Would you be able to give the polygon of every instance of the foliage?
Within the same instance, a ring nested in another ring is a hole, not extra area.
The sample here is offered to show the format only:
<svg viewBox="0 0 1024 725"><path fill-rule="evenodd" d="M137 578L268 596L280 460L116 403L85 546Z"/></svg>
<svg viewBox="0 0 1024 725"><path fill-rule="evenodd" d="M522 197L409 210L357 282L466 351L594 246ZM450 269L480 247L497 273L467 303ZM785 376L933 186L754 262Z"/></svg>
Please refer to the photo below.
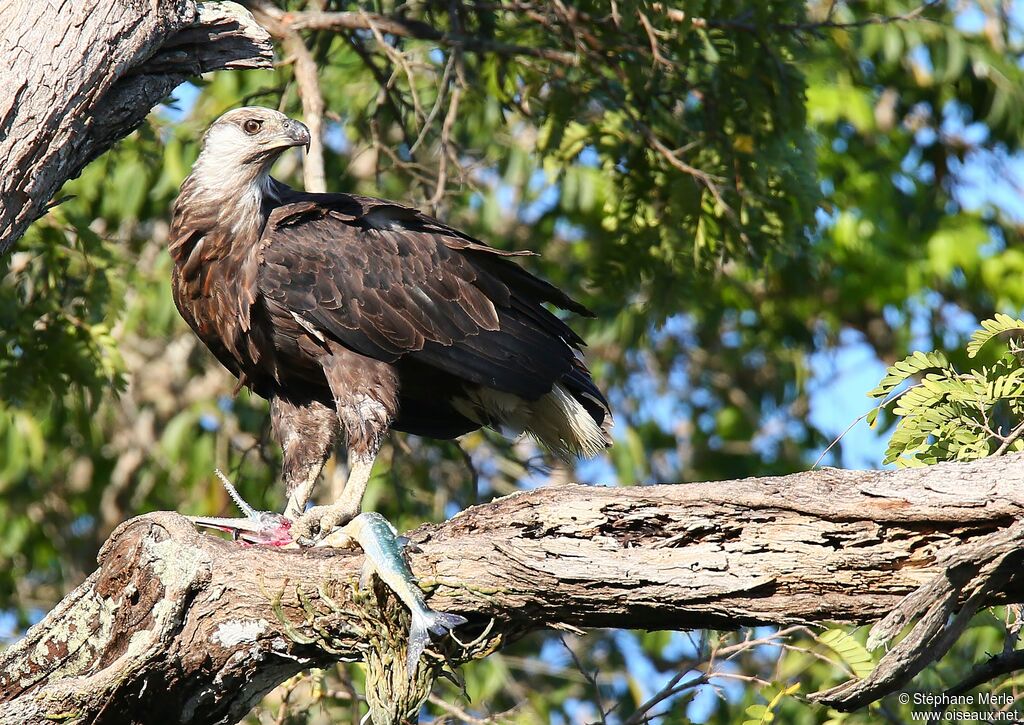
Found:
<svg viewBox="0 0 1024 725"><path fill-rule="evenodd" d="M747 707L745 713L750 719L744 721L743 725L764 725L775 721L775 709L781 702L784 697L794 694L800 687L800 683L795 683L773 694L766 705L756 704Z"/></svg>
<svg viewBox="0 0 1024 725"><path fill-rule="evenodd" d="M380 0L366 10L404 16L477 45L361 31L304 31L326 103L327 177L331 188L407 200L496 245L542 252L534 268L597 311L596 320L572 323L590 340L589 360L614 402L617 444L607 459L577 468L579 478L624 484L766 475L805 469L835 433L816 396L833 372L827 362L861 348L890 371L873 395L886 406L871 419L897 426L887 458L907 464L997 452L1020 421L1020 356L996 354L992 335L1011 334L1024 301L1024 264L1018 208L977 181L992 175L1016 184L1011 162L1024 141L1024 72L1019 63L1021 28L1000 7L901 0L637 3L396 3ZM184 327L169 297L168 208L197 151L201 131L220 112L243 103L264 103L301 116L293 66L285 54L274 71L214 74L179 91L178 109L164 109L62 191L70 197L39 222L0 265L0 606L25 625L86 575L106 534L127 516L160 507L215 515L232 509L211 471L220 466L259 507L279 508L283 500L263 400L231 394L233 383ZM828 713L801 698L869 666L850 644L863 633L820 635L800 629L747 648L719 657L750 634L596 633L578 641L537 634L463 671L473 713L508 711L520 722L625 721L679 672L686 674L655 711L664 723L775 718L777 722L870 722L907 720L909 709L887 700L860 714ZM402 527L442 518L478 499L544 481L549 465L529 443L476 432L453 445L394 435L376 470L366 502ZM312 722L318 712L359 717L360 668L343 666L279 691L261 706L266 720ZM973 664L1004 646L1002 610L982 615L942 663L919 676L916 686L935 693L961 679ZM353 9L343 3L288 0L288 9ZM298 185L298 157L289 156L276 168L279 177ZM327 472L325 490L344 477L340 463ZM447 702L462 701L452 688L439 691ZM974 354L985 364L964 374Z"/></svg>
<svg viewBox="0 0 1024 725"><path fill-rule="evenodd" d="M995 454L1024 450L1024 384L1024 322L999 313L994 319L984 320L967 345L967 355L973 359L985 345L1000 335L1010 335L1007 352L990 365L964 373L956 371L941 352L928 353L916 352L891 366L885 378L869 395L883 400L869 416L869 423L873 423L879 409L890 407L898 420L890 439L884 463L896 462L900 465L922 465L951 460L973 460ZM894 394L896 387L916 376L918 381Z"/></svg>
<svg viewBox="0 0 1024 725"><path fill-rule="evenodd" d="M844 630L836 629L831 629L818 636L819 641L825 644L842 659L856 677L863 678L870 674L875 664L874 660L864 646Z"/></svg>

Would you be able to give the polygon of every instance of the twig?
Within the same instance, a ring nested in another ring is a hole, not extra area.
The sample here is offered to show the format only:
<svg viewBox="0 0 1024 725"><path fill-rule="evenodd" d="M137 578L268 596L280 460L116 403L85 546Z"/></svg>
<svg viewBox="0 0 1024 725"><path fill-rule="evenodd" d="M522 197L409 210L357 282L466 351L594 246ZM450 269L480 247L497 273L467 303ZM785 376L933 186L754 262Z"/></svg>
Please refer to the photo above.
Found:
<svg viewBox="0 0 1024 725"><path fill-rule="evenodd" d="M414 156L417 150L426 137L426 135L434 120L439 112L447 93L448 86L455 61L455 54L450 54L445 66L441 80L438 85L438 93L434 103L430 111L425 118L415 141L409 149L410 156Z"/></svg>
<svg viewBox="0 0 1024 725"><path fill-rule="evenodd" d="M300 675L294 677L282 685L283 691L277 713L274 721L274 725L284 725L288 717L291 697L294 693L297 686L304 678Z"/></svg>
<svg viewBox="0 0 1024 725"><path fill-rule="evenodd" d="M370 30L378 44L395 65L403 70L409 87L409 93L412 100L414 118L421 123L424 116L416 87L416 78L403 53L399 51L386 41L380 30L374 23L370 15L361 10L359 12L366 17Z"/></svg>
<svg viewBox="0 0 1024 725"><path fill-rule="evenodd" d="M634 713L624 721L622 725L639 725L649 719L648 714L653 708L665 700L683 691L697 687L707 682L709 676L707 672L701 673L679 684L684 675L692 670L679 670L665 686L647 700L640 704Z"/></svg>
<svg viewBox="0 0 1024 725"><path fill-rule="evenodd" d="M723 180L682 161L675 152L667 146L663 142L653 130L638 118L633 119L641 133L651 146L672 166L678 170L693 177L697 181L708 189L720 207L730 213L731 209L723 197L719 185Z"/></svg>
<svg viewBox="0 0 1024 725"><path fill-rule="evenodd" d="M403 108L404 100L400 94L396 97L392 94L392 85L391 80L385 77L384 73L374 62L370 52L364 48L359 38L351 35L345 37L350 45L376 80L385 100L390 107L405 141L409 141L409 133L405 126ZM373 141L376 148L381 147L378 137L374 135ZM378 110L381 104L378 99Z"/></svg>
<svg viewBox="0 0 1024 725"><path fill-rule="evenodd" d="M637 15L648 37L651 52L653 60L653 64L662 64L670 68L674 68L673 64L661 55L659 44L655 30L647 16L643 12L638 10Z"/></svg>
<svg viewBox="0 0 1024 725"><path fill-rule="evenodd" d="M463 461L470 475L470 483L473 495L471 503L474 505L479 502L480 482L479 473L470 453L463 447L461 442L456 439L453 442Z"/></svg>
<svg viewBox="0 0 1024 725"><path fill-rule="evenodd" d="M607 721L606 714L612 710L605 710L598 680L598 670L590 671L585 670L577 654L568 644L563 637L559 636L559 640L570 655L577 669L590 685L594 692L595 701L598 707L600 715L600 721L602 725L606 725Z"/></svg>
<svg viewBox="0 0 1024 725"><path fill-rule="evenodd" d="M815 461L811 468L815 469L827 453L854 427L874 411L880 411L908 392L923 385L923 383L915 383L905 389L891 395L876 406L859 416L826 447Z"/></svg>
<svg viewBox="0 0 1024 725"><path fill-rule="evenodd" d="M1024 650L1012 650L992 657L986 661L974 667L968 675L954 686L946 690L944 694L948 696L960 695L1001 675L1007 674L1024 668Z"/></svg>
<svg viewBox="0 0 1024 725"><path fill-rule="evenodd" d="M449 157L451 133L458 113L458 108L462 88L457 85L451 91L448 110L441 131L439 162L436 180L435 191L428 203L433 206L437 205L443 197L447 186L447 166Z"/></svg>
<svg viewBox="0 0 1024 725"><path fill-rule="evenodd" d="M832 19L834 3L825 20L797 23L771 23L764 26L759 26L741 17L729 19L720 19L693 17L688 20L696 28L714 28L740 30L748 32L759 32L766 29L773 31L812 33L826 29L851 30L873 25L880 25L916 21L925 11L941 4L942 0L928 0L917 7L904 13L888 15L873 15L853 21L836 21ZM665 12L667 18L675 22L683 22L687 19L684 12L668 8ZM657 10L665 9L659 2L653 6Z"/></svg>
<svg viewBox="0 0 1024 725"><path fill-rule="evenodd" d="M1022 421L1004 437L1001 444L992 455L997 456L1003 455L1016 440L1019 439L1024 432L1024 421Z"/></svg>
<svg viewBox="0 0 1024 725"><path fill-rule="evenodd" d="M379 31L397 36L433 41L440 44L469 51L485 52L508 56L526 56L544 59L562 64L576 65L579 61L576 54L548 48L529 47L438 30L424 22L360 11L321 12L311 11L283 13L282 20L295 30L304 29L333 31L356 30L371 30L375 28Z"/></svg>
<svg viewBox="0 0 1024 725"><path fill-rule="evenodd" d="M282 42L283 49L294 59L294 71L305 122L310 132L310 141L303 168L303 178L306 192L326 192L326 180L323 147L323 121L325 106L318 80L318 66L312 54L299 33L282 19L280 9L263 0L251 0L250 5L257 20Z"/></svg>
<svg viewBox="0 0 1024 725"><path fill-rule="evenodd" d="M456 718L469 725L491 725L499 722L508 717L515 709L487 716L483 718L477 717L456 704L447 702L439 696L434 694L429 694L428 701L443 710L451 716Z"/></svg>

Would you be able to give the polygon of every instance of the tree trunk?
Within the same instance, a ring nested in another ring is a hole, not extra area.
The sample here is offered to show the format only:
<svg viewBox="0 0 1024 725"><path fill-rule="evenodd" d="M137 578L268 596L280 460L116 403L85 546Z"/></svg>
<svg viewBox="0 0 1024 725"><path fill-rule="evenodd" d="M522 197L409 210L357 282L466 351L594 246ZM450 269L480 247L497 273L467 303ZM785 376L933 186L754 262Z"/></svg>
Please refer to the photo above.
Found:
<svg viewBox="0 0 1024 725"><path fill-rule="evenodd" d="M185 0L6 0L0 13L0 51L4 68L0 72L0 254L6 253L31 222L46 213L49 202L65 181L78 175L86 165L139 125L152 108L187 78L217 69L271 67L272 48L269 36L243 7L230 2L202 3Z"/></svg>
<svg viewBox="0 0 1024 725"><path fill-rule="evenodd" d="M528 631L546 628L622 627L652 629L731 628L743 625L833 621L863 623L886 616L874 637L879 645L920 615L917 627L885 656L871 677L817 698L840 707L856 707L891 691L949 648L971 612L984 605L1023 601L1024 455L975 462L889 472L858 472L827 469L784 477L626 488L567 486L521 493L468 509L444 524L423 526L412 533L411 564L435 609L463 614L471 623L457 631L466 648L450 640L436 645L454 662L484 656ZM362 556L337 550L295 551L247 547L198 532L177 513L154 513L119 526L101 550L98 569L0 659L0 722L45 723L62 718L79 723L190 723L235 723L267 691L296 672L348 658L367 658L386 673L391 659L403 657L406 612L378 582L369 596L357 588ZM432 677L441 658L420 669Z"/></svg>

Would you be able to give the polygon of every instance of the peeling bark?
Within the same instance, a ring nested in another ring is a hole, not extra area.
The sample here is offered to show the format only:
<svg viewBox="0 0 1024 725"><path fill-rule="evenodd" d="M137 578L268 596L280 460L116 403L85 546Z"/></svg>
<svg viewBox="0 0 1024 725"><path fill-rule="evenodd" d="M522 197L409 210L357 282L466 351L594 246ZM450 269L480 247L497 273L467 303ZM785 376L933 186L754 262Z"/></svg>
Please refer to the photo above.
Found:
<svg viewBox="0 0 1024 725"><path fill-rule="evenodd" d="M423 526L412 533L411 564L435 609L460 613L471 620L459 633L463 642L481 634L466 650L452 641L440 644L455 662L486 655L528 631L550 627L731 628L743 625L833 621L861 623L885 617L876 636L880 643L922 614L915 656L893 649L877 668L890 689L874 681L853 694L822 693L821 700L853 708L880 696L943 653L959 630L946 624L952 611L1024 599L1021 559L1024 548L1024 455L893 472L858 472L827 469L783 477L629 488L557 487L521 493L468 509L444 524ZM390 660L404 657L405 610L378 584L369 594L357 589L362 557L347 551L246 548L196 531L183 517L155 512L119 526L100 552L98 570L0 658L0 722L150 723L230 723L239 720L264 693L298 671L349 658L367 658L386 671ZM438 654L420 673L430 675L442 663Z"/></svg>
<svg viewBox="0 0 1024 725"><path fill-rule="evenodd" d="M8 0L0 13L0 54L4 67L0 72L0 255L6 252L32 221L46 213L49 202L65 181L78 175L85 166L138 126L152 108L187 78L216 69L271 67L272 48L269 36L243 7L230 2L199 3L183 0Z"/></svg>

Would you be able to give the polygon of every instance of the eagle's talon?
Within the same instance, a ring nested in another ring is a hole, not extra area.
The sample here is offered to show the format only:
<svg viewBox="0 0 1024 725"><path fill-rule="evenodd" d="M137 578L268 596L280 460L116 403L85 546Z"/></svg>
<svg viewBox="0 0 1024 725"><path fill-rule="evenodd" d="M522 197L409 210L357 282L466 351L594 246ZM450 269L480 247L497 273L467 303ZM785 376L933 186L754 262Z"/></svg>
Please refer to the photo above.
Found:
<svg viewBox="0 0 1024 725"><path fill-rule="evenodd" d="M335 504L333 505L316 506L309 509L294 522L292 529L296 542L303 546L315 545L323 540L335 530L351 521L359 512L346 505Z"/></svg>

